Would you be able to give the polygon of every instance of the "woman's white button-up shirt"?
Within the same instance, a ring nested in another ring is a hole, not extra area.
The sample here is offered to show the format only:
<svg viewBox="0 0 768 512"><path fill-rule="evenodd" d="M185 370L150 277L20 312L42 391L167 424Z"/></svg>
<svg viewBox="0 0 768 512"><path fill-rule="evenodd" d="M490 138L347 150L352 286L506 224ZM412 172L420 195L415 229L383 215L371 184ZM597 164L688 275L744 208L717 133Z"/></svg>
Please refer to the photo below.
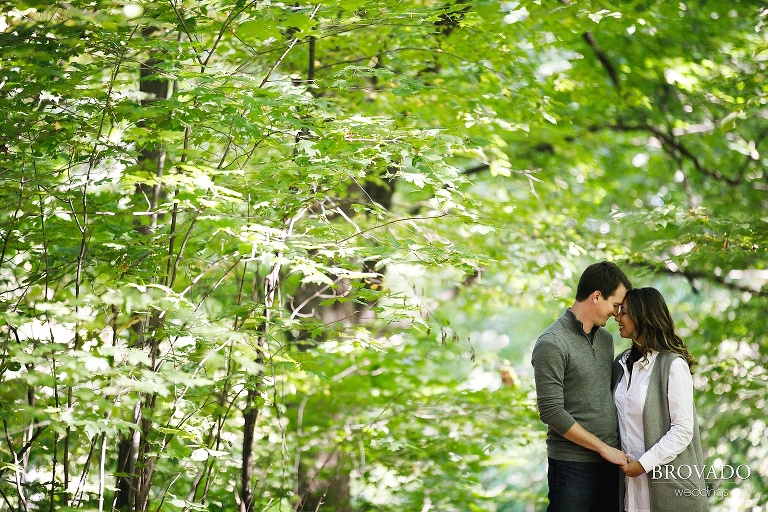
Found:
<svg viewBox="0 0 768 512"><path fill-rule="evenodd" d="M694 419L693 392L693 382L687 363L681 358L676 359L671 363L668 385L668 398L671 423L671 428L656 444L646 451L644 443L643 412L651 374L659 352L651 352L646 359L634 362L631 380L626 364L628 353L620 360L624 373L616 388L614 398L617 407L622 450L634 460L638 460L646 472L650 472L656 467L670 462L687 447L693 438ZM629 512L650 512L649 483L648 473L635 477L626 477L625 510Z"/></svg>

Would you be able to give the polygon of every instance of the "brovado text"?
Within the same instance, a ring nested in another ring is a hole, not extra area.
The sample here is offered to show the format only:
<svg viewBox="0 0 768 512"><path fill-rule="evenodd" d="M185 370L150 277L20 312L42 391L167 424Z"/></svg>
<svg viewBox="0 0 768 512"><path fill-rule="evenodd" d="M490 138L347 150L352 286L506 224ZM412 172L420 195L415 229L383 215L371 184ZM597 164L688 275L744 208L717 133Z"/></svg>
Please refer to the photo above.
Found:
<svg viewBox="0 0 768 512"><path fill-rule="evenodd" d="M743 480L748 478L751 474L751 470L748 466L743 464L736 467L729 465L725 465L717 467L706 465L690 465L684 464L676 467L670 464L660 466L656 466L651 473L652 480L689 479L694 475L705 480L723 480L732 479L736 477Z"/></svg>

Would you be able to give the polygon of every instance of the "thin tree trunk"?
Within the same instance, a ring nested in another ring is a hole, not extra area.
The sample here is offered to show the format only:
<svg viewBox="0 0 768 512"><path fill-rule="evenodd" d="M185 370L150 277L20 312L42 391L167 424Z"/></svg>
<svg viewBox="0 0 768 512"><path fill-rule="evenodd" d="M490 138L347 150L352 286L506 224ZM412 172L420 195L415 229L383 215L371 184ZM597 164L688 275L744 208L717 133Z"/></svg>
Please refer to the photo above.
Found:
<svg viewBox="0 0 768 512"><path fill-rule="evenodd" d="M262 389L263 371L251 379L246 400L246 407L244 415L243 451L241 471L240 512L254 512L254 501L252 489L253 461L253 444L256 422L259 412L257 399L261 395ZM264 321L261 326L261 335L258 341L258 353L256 362L262 367L265 361L265 354L268 349L267 340L271 322L271 317L275 301L280 285L280 276L282 265L283 253L278 253L269 274L265 277L263 290L264 302ZM306 213L307 209L302 209L290 220L283 236L283 242L291 236L296 222Z"/></svg>
<svg viewBox="0 0 768 512"><path fill-rule="evenodd" d="M98 495L98 511L103 512L104 508L105 475L105 466L107 454L106 445L107 447L106 433L102 433L101 438L101 447L99 465Z"/></svg>
<svg viewBox="0 0 768 512"><path fill-rule="evenodd" d="M155 461L148 455L149 449L148 439L152 430L152 423L148 416L143 414L141 401L135 407L132 420L139 428L123 438L119 444L117 473L119 474L116 485L118 489L114 504L117 510L134 511L147 510ZM165 192L160 183L165 169L165 149L159 145L142 149L139 159L139 165L149 168L158 179L156 184L152 186L141 185L137 186L137 194L144 197L148 207L145 222L138 221L137 230L143 234L149 234L157 229L161 216L158 212L158 207ZM142 64L140 71L140 91L146 95L142 102L142 106L167 99L169 89L169 82L155 77L158 61L154 56ZM155 370L159 341L155 337L154 333L159 326L159 320L153 313L147 319L134 325L134 331L137 337L136 347L147 349ZM152 409L156 396L147 395L142 406L148 410ZM146 38L152 35L156 29L151 27L143 30L142 36ZM173 238L169 243L169 251L173 251ZM170 282L168 275L163 282ZM139 462L142 469L137 470Z"/></svg>
<svg viewBox="0 0 768 512"><path fill-rule="evenodd" d="M82 277L88 243L88 189L92 172L96 165L98 153L97 148L98 142L92 148L88 166L81 191L82 195L80 207L82 210L80 218L73 202L70 200L73 217L77 223L81 236L79 252L77 259L75 286L75 312L78 319L80 297L82 282ZM119 57L112 72L96 139L99 141L104 130L107 115L109 111L116 79L122 65L125 51ZM63 475L64 503L69 506L69 467L71 432L71 428L67 425L63 442ZM81 345L80 330L79 325L75 325L74 351L79 350ZM73 406L73 388L67 387L67 409L71 410ZM55 485L55 478L52 478L52 485Z"/></svg>
<svg viewBox="0 0 768 512"><path fill-rule="evenodd" d="M322 507L338 512L351 512L350 469L343 455L331 446L321 446L312 453L297 452L295 463L295 489L299 497L296 507L297 511L314 512ZM312 316L324 325L349 325L369 322L373 317L372 309L374 302L361 306L358 301L335 301L329 305L322 305L330 295L344 295L351 292L351 282L328 276L336 281L336 288L329 292L329 287L312 284L303 284L294 295L291 314L297 316ZM395 184L394 179L380 183L371 180L360 185L355 181L348 186L348 197L352 199L341 206L342 216L352 217L351 207L353 202L362 203L375 203L385 210L390 210ZM315 79L316 41L310 37L308 48L308 82L313 83ZM303 332L294 341L301 350L310 347L309 333ZM376 261L365 261L361 270L365 272L374 272ZM374 279L366 281L365 287L375 287L382 284ZM377 67L383 66L383 55L379 55ZM371 79L371 87L376 89L376 76ZM377 268L377 273L383 273L383 268Z"/></svg>
<svg viewBox="0 0 768 512"><path fill-rule="evenodd" d="M261 395L263 372L259 373L251 378L247 394L244 415L243 438L243 448L241 473L240 512L254 512L254 498L252 488L253 462L253 444L256 422L258 418L259 410L257 400ZM278 255L277 260L265 280L264 289L265 319L261 326L261 335L258 341L258 354L256 362L260 365L264 365L264 353L266 349L266 339L271 318L271 313L279 282L282 255Z"/></svg>
<svg viewBox="0 0 768 512"><path fill-rule="evenodd" d="M255 427L258 416L259 410L256 406L256 400L260 394L258 389L249 389L247 394L246 407L244 414L243 439L243 451L241 473L240 512L253 512L254 508L254 498L252 489L253 457L253 443Z"/></svg>

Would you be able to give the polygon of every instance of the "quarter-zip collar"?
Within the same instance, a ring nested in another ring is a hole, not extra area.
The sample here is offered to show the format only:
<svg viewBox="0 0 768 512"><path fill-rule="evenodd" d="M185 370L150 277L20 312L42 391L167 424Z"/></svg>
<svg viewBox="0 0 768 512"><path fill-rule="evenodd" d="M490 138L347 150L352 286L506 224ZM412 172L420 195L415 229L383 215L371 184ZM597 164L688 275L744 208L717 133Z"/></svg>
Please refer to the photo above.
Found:
<svg viewBox="0 0 768 512"><path fill-rule="evenodd" d="M589 333L585 333L583 323L576 316L570 308L567 308L563 318L566 324L570 329L584 337L589 341L590 345L594 343L595 336L600 327L595 325Z"/></svg>

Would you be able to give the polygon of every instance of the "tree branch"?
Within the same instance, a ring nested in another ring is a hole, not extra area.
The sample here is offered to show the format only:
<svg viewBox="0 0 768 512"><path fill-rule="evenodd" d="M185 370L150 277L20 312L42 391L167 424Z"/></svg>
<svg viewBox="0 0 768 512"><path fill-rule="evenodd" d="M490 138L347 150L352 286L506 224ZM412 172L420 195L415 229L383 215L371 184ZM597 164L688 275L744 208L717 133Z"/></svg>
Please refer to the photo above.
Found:
<svg viewBox="0 0 768 512"><path fill-rule="evenodd" d="M689 282L694 293L700 293L700 288L696 286L694 281L698 279L709 281L732 291L744 293L748 293L753 296L760 297L768 297L768 287L764 286L757 290L727 280L722 276L717 276L703 271L687 270L674 270L663 264L647 262L640 262L636 263L629 263L630 266L646 269L658 274L674 276L683 278Z"/></svg>
<svg viewBox="0 0 768 512"><path fill-rule="evenodd" d="M740 185L743 181L743 169L740 175L734 178L726 176L718 170L710 169L704 166L696 156L672 134L663 131L651 125L639 125L635 126L627 125L620 123L609 125L607 128L618 131L645 131L654 135L662 144L672 156L678 156L683 157L692 163L695 169L701 174L733 186Z"/></svg>
<svg viewBox="0 0 768 512"><path fill-rule="evenodd" d="M581 36L585 41L593 50L596 56L606 71L613 85L617 91L621 90L620 82L615 67L602 49L598 44L591 32L587 31Z"/></svg>
<svg viewBox="0 0 768 512"><path fill-rule="evenodd" d="M263 79L258 87L259 89L263 88L268 81L273 72L277 69L282 62L290 51L298 42L299 38L297 37L292 40L288 47L277 61L272 67ZM314 9L310 16L310 19L313 19L317 13L320 7L320 3ZM310 38L310 42L314 45L314 38Z"/></svg>

